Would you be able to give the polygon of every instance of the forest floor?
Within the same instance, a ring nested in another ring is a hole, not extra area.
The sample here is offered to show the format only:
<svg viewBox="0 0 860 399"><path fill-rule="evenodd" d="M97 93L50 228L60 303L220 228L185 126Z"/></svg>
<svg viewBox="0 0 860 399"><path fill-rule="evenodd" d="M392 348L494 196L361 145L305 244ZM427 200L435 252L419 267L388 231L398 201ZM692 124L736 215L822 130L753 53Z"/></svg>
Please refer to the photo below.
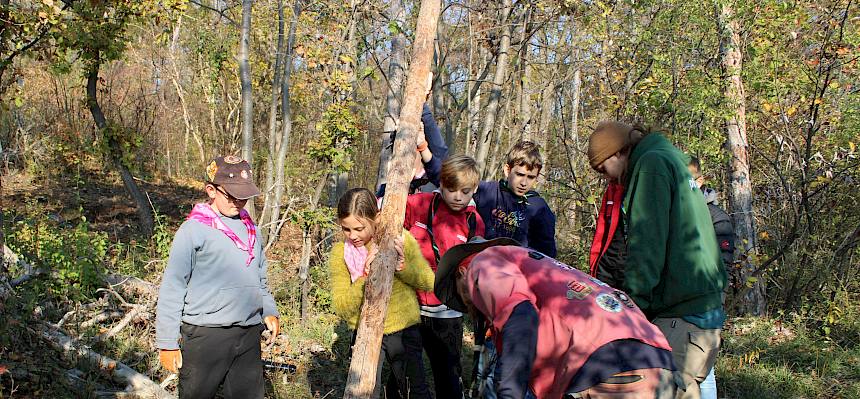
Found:
<svg viewBox="0 0 860 399"><path fill-rule="evenodd" d="M122 397L118 387L102 372L74 358L61 356L39 337L44 327L77 310L60 329L69 336L161 383L169 376L158 364L154 338L154 298L143 294L123 294L125 301L147 305L150 312L134 319L128 327L103 340L95 339L117 323L117 316L88 324L94 313L119 306L109 293L97 289L107 287L100 276L111 274L133 275L155 285L159 283L170 238L192 205L203 198L200 183L170 181L140 182L161 218L153 240L140 239L134 211L120 182L113 175L90 171L77 173L71 186L61 183L70 179L42 178L12 171L3 176L2 209L6 243L34 266L53 271L15 287L0 304L0 398L77 398ZM841 309L837 318L823 329L814 314L776 314L770 318L731 318L723 334L724 341L716 370L720 398L860 398L860 301L853 300L853 307ZM281 310L283 333L275 345L264 353L264 360L296 366L295 372L267 371L267 398L341 398L349 361L350 331L329 311L330 295L325 267L326 248L317 248L311 269L311 305L303 319L300 314L300 285L296 276L301 237L288 225L270 254L270 286ZM471 346L467 335L463 358L464 379L471 376ZM167 389L175 392L175 381L168 382ZM9 273L14 276L21 271L13 265Z"/></svg>

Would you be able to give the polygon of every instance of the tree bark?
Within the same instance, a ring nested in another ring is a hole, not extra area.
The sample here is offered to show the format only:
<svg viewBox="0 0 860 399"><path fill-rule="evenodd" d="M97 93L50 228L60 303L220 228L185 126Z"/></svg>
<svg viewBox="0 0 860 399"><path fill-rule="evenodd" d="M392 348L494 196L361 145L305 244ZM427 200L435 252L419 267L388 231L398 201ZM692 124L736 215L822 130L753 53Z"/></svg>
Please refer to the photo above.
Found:
<svg viewBox="0 0 860 399"><path fill-rule="evenodd" d="M260 218L261 225L260 230L264 246L268 243L269 235L272 225L265 222L270 218L271 210L271 204L274 196L273 189L275 177L275 155L277 151L278 132L277 125L278 100L281 89L280 85L281 75L281 66L283 58L284 48L284 9L283 0L278 0L278 29L275 60L273 72L274 72L269 109L269 118L268 153L266 159L266 174L265 185L262 190L265 194L265 199Z"/></svg>
<svg viewBox="0 0 860 399"><path fill-rule="evenodd" d="M395 131L401 108L400 100L405 72L405 57L406 37L403 31L405 23L405 10L402 0L391 0L389 7L389 14L398 27L397 31L392 35L391 44L391 52L388 69L388 88L385 103L385 115L381 140L382 144L376 182L377 190L385 181L391 157L392 149L389 145L390 136Z"/></svg>
<svg viewBox="0 0 860 399"><path fill-rule="evenodd" d="M98 102L97 95L98 91L97 86L99 78L100 60L100 55L97 49L93 60L93 65L89 67L87 74L86 99L87 105L97 127L102 134L109 147L109 157L119 173L127 192L136 205L136 209L142 232L147 237L151 236L154 228L154 221L149 202L145 195L141 192L130 171L124 163L122 150L116 141L115 132L109 132L106 118Z"/></svg>
<svg viewBox="0 0 860 399"><path fill-rule="evenodd" d="M249 48L253 0L242 0L242 20L240 32L239 68L241 88L242 114L242 141L241 152L242 158L253 165L253 103L251 74L249 60ZM254 201L248 201L244 207L250 214L252 218L255 216L255 210Z"/></svg>
<svg viewBox="0 0 860 399"><path fill-rule="evenodd" d="M345 391L344 398L368 398L373 394L376 384L384 322L392 287L393 274L397 256L393 246L394 238L401 235L409 182L412 178L411 167L417 155L414 148L417 143L416 137L420 132L420 121L424 96L428 88L426 78L430 72L437 26L441 5L439 0L422 0L418 19L401 115L399 130L394 145L394 155L387 181L386 193L376 240L380 245L380 253L371 266L371 272L366 283L362 308Z"/></svg>
<svg viewBox="0 0 860 399"><path fill-rule="evenodd" d="M296 31L300 15L303 9L304 0L294 0L292 13L283 65L283 72L281 82L281 100L282 128L281 137L275 161L275 178L273 186L274 193L271 205L271 218L269 222L272 230L269 231L271 237L277 237L278 233L277 226L281 225L279 221L281 217L281 204L285 188L284 176L287 153L289 148L292 125L290 89L290 82L293 60Z"/></svg>
<svg viewBox="0 0 860 399"><path fill-rule="evenodd" d="M725 88L725 97L731 112L726 122L726 132L728 145L732 155L730 163L730 186L729 199L736 234L740 247L735 250L742 256L735 256L741 261L739 269L731 268L732 272L740 274L738 281L748 284L747 279L753 269L749 257L756 252L756 237L752 209L752 193L745 114L745 95L743 82L741 77L742 67L742 56L738 23L734 18L734 11L729 3L718 4L718 21L721 34L721 57L726 79ZM739 312L744 314L763 315L766 309L763 281L759 279L752 283L753 289L749 290L739 307Z"/></svg>
<svg viewBox="0 0 860 399"><path fill-rule="evenodd" d="M486 177L487 167L487 157L491 142L490 134L495 126L495 122L500 109L500 101L502 90L502 86L506 79L507 72L508 54L510 50L511 36L511 25L509 20L512 6L512 0L503 0L500 21L502 28L495 73L494 72L493 86L490 92L487 107L487 111L481 133L477 138L477 146L475 158L478 164L479 174L482 179Z"/></svg>

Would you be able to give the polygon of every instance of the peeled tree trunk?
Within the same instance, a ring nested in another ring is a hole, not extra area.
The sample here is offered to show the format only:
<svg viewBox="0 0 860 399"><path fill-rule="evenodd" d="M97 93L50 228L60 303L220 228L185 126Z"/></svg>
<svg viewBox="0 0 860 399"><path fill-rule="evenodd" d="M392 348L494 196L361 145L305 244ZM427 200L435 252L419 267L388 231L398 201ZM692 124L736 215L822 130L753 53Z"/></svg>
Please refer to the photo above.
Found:
<svg viewBox="0 0 860 399"><path fill-rule="evenodd" d="M749 291L739 287L741 291L746 293L738 305L739 312L744 314L763 315L766 309L763 282L750 276L754 268L749 260L756 250L756 237L752 209L752 194L745 113L745 95L743 82L741 78L742 66L742 56L738 23L734 17L734 12L730 3L717 4L719 17L718 21L721 34L721 57L726 79L725 88L725 97L731 111L725 125L728 144L732 155L730 163L730 187L729 198L735 231L740 247L735 250L742 256L736 256L740 263L729 270L736 275L739 282L752 287Z"/></svg>
<svg viewBox="0 0 860 399"><path fill-rule="evenodd" d="M394 239L402 234L402 227L405 215L406 198L413 164L417 155L415 148L421 127L421 115L424 96L427 91L427 77L431 68L437 25L441 7L440 0L423 0L419 11L399 128L394 146L394 154L388 176L385 197L376 238L376 242L380 243L380 252L371 266L371 271L365 286L364 298L345 391L344 398L371 398L377 382L381 344L385 317L391 293L394 269L397 262L397 255L393 245Z"/></svg>

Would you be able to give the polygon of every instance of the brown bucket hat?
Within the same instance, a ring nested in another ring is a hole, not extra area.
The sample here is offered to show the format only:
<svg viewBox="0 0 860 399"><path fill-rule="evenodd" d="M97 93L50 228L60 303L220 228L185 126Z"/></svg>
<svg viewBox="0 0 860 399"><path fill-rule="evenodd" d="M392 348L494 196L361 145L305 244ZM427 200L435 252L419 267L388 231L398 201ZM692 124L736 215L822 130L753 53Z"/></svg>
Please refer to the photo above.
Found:
<svg viewBox="0 0 860 399"><path fill-rule="evenodd" d="M434 293L439 300L450 308L460 312L467 312L465 304L457 293L454 277L457 269L462 261L471 255L493 246L522 246L519 242L511 238L503 237L487 240L479 236L475 236L468 241L468 243L460 244L450 248L440 259L435 276Z"/></svg>

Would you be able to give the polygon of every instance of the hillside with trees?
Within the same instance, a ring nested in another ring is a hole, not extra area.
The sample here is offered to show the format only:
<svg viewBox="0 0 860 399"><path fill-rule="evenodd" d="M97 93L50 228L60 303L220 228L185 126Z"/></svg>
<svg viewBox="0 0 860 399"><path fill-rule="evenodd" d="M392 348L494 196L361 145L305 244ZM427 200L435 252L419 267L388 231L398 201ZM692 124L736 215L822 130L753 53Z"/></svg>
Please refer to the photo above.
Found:
<svg viewBox="0 0 860 399"><path fill-rule="evenodd" d="M399 161L386 144L393 132L404 129L407 79L421 62L413 59L420 6L430 0L0 0L0 219L4 260L0 275L0 398L160 396L175 395L177 382L159 365L154 340L155 302L173 235L194 204L204 200L204 166L215 156L234 154L250 161L261 195L247 207L260 230L269 262L269 283L282 317L282 334L265 352L268 398L341 398L347 383L351 332L333 315L326 262L332 242L342 239L333 206L348 187L376 188L390 178L388 165ZM526 139L540 144L545 162L537 187L557 217L558 259L585 271L605 181L588 165L588 138L599 122L610 118L644 124L662 133L687 154L701 159L703 172L733 221L737 239L726 303L729 319L716 369L720 398L860 398L860 250L860 150L860 6L852 0L657 1L487 0L442 0L429 69L433 77L428 102L451 154L468 154L478 161L483 180L500 179L506 154L516 141Z"/></svg>

